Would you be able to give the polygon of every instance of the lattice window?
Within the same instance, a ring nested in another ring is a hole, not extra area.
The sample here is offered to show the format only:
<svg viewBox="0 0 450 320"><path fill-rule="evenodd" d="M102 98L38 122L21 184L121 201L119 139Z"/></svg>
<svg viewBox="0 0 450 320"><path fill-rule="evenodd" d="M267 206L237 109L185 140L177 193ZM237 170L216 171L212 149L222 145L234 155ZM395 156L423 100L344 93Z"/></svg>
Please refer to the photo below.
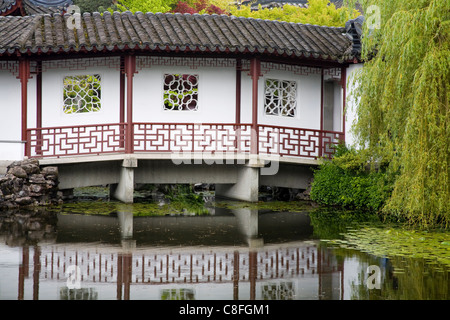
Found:
<svg viewBox="0 0 450 320"><path fill-rule="evenodd" d="M63 97L64 101L63 110L65 114L83 113L98 112L101 108L101 77L97 74L92 75L65 76L64 80L64 84Z"/></svg>
<svg viewBox="0 0 450 320"><path fill-rule="evenodd" d="M180 289L162 289L161 292L161 300L195 300L195 291L192 289L182 288L178 288Z"/></svg>
<svg viewBox="0 0 450 320"><path fill-rule="evenodd" d="M264 105L266 115L273 115L289 117L295 117L296 113L296 109L297 103L296 99L297 89L297 82L293 81L274 79L266 79L265 84L265 107Z"/></svg>
<svg viewBox="0 0 450 320"><path fill-rule="evenodd" d="M163 104L164 110L171 110L194 111L198 111L198 86L199 76L194 74L164 74L164 102Z"/></svg>
<svg viewBox="0 0 450 320"><path fill-rule="evenodd" d="M262 300L293 300L295 295L295 291L292 280L288 282L274 283L264 283L261 285L262 295Z"/></svg>

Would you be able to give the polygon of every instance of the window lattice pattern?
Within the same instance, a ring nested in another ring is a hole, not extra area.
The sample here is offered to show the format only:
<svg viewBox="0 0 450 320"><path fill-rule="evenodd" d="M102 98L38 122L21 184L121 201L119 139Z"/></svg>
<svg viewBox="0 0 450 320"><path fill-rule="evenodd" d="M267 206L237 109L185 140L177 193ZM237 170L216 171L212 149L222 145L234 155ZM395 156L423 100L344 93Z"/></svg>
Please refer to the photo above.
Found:
<svg viewBox="0 0 450 320"><path fill-rule="evenodd" d="M164 74L164 110L173 110L194 111L198 110L198 86L199 76L192 74Z"/></svg>
<svg viewBox="0 0 450 320"><path fill-rule="evenodd" d="M265 84L265 113L268 115L273 115L289 117L295 117L296 113L296 106L297 104L296 99L297 85L296 81L292 81L273 79L266 79Z"/></svg>
<svg viewBox="0 0 450 320"><path fill-rule="evenodd" d="M64 103L63 110L65 114L98 112L101 108L101 86L100 82L101 78L99 74L93 75L68 76L64 78L64 90L63 95Z"/></svg>
<svg viewBox="0 0 450 320"><path fill-rule="evenodd" d="M292 280L288 282L280 282L282 283L271 282L262 284L261 288L262 292L262 300L293 300L295 293L295 289Z"/></svg>

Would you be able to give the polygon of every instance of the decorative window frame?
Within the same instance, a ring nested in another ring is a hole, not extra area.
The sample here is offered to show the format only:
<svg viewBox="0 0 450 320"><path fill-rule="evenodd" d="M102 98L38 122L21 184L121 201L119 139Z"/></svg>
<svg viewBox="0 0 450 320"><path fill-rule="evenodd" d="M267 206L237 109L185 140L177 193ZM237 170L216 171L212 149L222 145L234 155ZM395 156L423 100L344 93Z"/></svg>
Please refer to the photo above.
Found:
<svg viewBox="0 0 450 320"><path fill-rule="evenodd" d="M200 77L200 72L185 71L187 72L181 71L177 72L170 70L167 71L162 73L161 80L162 78L162 110L165 112L171 112L175 111L186 112L199 112L199 107L200 101L199 97ZM175 99L179 100L181 97L181 106L179 105L170 107L165 103L169 103ZM191 77L194 77L196 79L196 83L192 84L193 85L186 88L185 87L186 84ZM188 78L186 79L181 79L173 80L166 84L166 79L171 76L173 77L179 76L177 77ZM172 85L172 89L178 89L173 91L172 100L170 97L170 88L168 89L166 87ZM192 87L194 93L188 93ZM188 105L195 102L195 106L190 106ZM178 81L178 84L173 81Z"/></svg>
<svg viewBox="0 0 450 320"><path fill-rule="evenodd" d="M275 116L281 119L298 119L299 110L299 106L298 91L299 84L297 80L290 77L286 77L277 75L271 75L263 78L264 81L262 87L262 99L263 115L268 117ZM290 87L295 92L287 92L288 99L287 104L291 103L292 105L290 107L285 105L283 102L283 96L280 100L282 101L273 101L275 100L273 96L269 96L270 100L268 104L268 94L274 93L278 90L283 90L284 88L280 87L284 83L288 85L285 88L287 91ZM277 82L272 88L268 88L267 85L268 81ZM272 109L268 111L269 106L268 105L273 103L279 104L270 108Z"/></svg>
<svg viewBox="0 0 450 320"><path fill-rule="evenodd" d="M61 113L65 116L76 116L97 114L101 113L103 109L103 105L102 96L101 92L103 88L102 83L102 79L104 79L104 75L100 72L96 72L99 70L93 70L89 72L69 72L61 75L60 80L62 84L61 91L60 95L62 103L61 104L62 108L60 108ZM98 78L99 84L100 86L99 91L92 97L97 97L98 101L94 102L100 106L94 110L83 112L66 112L66 100L65 96L66 90L65 82L67 78L85 77L88 76L94 76Z"/></svg>

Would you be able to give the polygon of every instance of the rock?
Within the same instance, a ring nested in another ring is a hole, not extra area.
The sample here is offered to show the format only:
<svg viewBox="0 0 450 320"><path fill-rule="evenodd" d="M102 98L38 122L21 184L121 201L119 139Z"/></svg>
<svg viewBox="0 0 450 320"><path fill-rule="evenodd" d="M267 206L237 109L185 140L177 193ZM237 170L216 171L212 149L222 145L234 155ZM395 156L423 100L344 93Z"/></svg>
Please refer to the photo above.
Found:
<svg viewBox="0 0 450 320"><path fill-rule="evenodd" d="M42 192L43 188L41 185L37 184L31 184L29 188L31 192L38 194L38 193Z"/></svg>
<svg viewBox="0 0 450 320"><path fill-rule="evenodd" d="M29 221L27 225L28 229L32 231L42 230L40 229L42 229L41 225L39 221Z"/></svg>
<svg viewBox="0 0 450 320"><path fill-rule="evenodd" d="M18 194L19 199L21 197L25 197L29 196L28 192L27 192L23 190L21 190Z"/></svg>
<svg viewBox="0 0 450 320"><path fill-rule="evenodd" d="M23 161L15 161L8 166L6 175L0 176L0 210L6 209L17 208L21 206L40 205L44 205L61 202L61 195L57 195L58 189L58 167L44 167L41 172L39 165L39 161L35 159L27 159Z"/></svg>
<svg viewBox="0 0 450 320"><path fill-rule="evenodd" d="M46 181L43 174L32 174L29 178L29 182L32 184L45 184L46 182Z"/></svg>
<svg viewBox="0 0 450 320"><path fill-rule="evenodd" d="M27 196L27 197L16 198L15 201L16 204L21 205L28 205L34 202L34 201L31 197Z"/></svg>
<svg viewBox="0 0 450 320"><path fill-rule="evenodd" d="M27 173L22 167L16 166L14 167L12 167L9 171L8 169L8 173L14 175L15 177L22 178L27 178Z"/></svg>
<svg viewBox="0 0 450 320"><path fill-rule="evenodd" d="M20 167L20 168L24 169L27 174L40 173L40 171L39 166L35 165L30 163L31 164L25 164Z"/></svg>
<svg viewBox="0 0 450 320"><path fill-rule="evenodd" d="M57 167L51 166L47 166L49 167L44 167L41 171L42 174L48 179L55 180L54 176L55 177L57 178L59 174L58 169ZM52 176L52 178L49 177Z"/></svg>
<svg viewBox="0 0 450 320"><path fill-rule="evenodd" d="M15 161L13 162L9 165L7 167L7 171L8 171L12 168L14 167L21 166L22 162L23 161Z"/></svg>

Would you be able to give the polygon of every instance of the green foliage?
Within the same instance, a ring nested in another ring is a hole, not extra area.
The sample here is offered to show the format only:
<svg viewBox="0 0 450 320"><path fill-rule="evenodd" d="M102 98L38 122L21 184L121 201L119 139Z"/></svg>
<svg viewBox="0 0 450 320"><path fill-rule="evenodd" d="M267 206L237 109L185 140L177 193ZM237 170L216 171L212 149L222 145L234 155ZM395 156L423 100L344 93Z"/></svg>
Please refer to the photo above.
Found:
<svg viewBox="0 0 450 320"><path fill-rule="evenodd" d="M331 241L325 241L331 244L336 244L346 248L352 248L369 252L377 256L385 256L392 257L396 256L422 258L430 261L435 260L450 267L450 248L448 240L449 233L439 229L433 230L421 230L401 228L394 225L386 225L382 226L368 224L362 228L357 228L344 232L344 239L338 239Z"/></svg>
<svg viewBox="0 0 450 320"><path fill-rule="evenodd" d="M286 5L281 8L264 9L260 8L255 11L251 11L250 6L235 6L231 0L187 0L183 1L175 0L118 0L116 4L110 7L109 10L128 11L134 12L138 11L145 12L162 12L201 13L199 14L207 13L228 14L240 17L248 17L260 19L286 21L289 22L310 24L332 26L344 26L346 21L359 15L358 12L347 7L335 8L334 4L329 4L329 0L308 0L308 8L301 8L291 5ZM86 0L77 0L81 2Z"/></svg>
<svg viewBox="0 0 450 320"><path fill-rule="evenodd" d="M308 0L308 8L302 8L287 4L280 8L268 8L262 9L260 6L259 10L251 11L250 6L232 7L230 9L230 13L235 16L242 17L248 17L258 19L275 20L298 23L332 26L344 26L346 21L353 18L355 18L360 14L355 10L353 10L346 7L342 7L338 9L335 8L334 4L329 4L329 0Z"/></svg>
<svg viewBox="0 0 450 320"><path fill-rule="evenodd" d="M169 189L165 197L167 199L170 201L170 207L178 212L183 212L194 213L198 215L204 214L208 214L209 212L205 205L202 194L195 193L191 185L177 184L173 189Z"/></svg>
<svg viewBox="0 0 450 320"><path fill-rule="evenodd" d="M163 13L171 11L175 6L178 1L174 0L118 0L115 5L111 10L116 10L124 12L125 11L130 11L134 13L139 11L142 12L151 12L156 13L161 12Z"/></svg>
<svg viewBox="0 0 450 320"><path fill-rule="evenodd" d="M85 12L103 12L113 4L113 0L73 0L73 4L78 6L80 9L82 15Z"/></svg>
<svg viewBox="0 0 450 320"><path fill-rule="evenodd" d="M63 94L64 108L64 113L68 114L75 113L83 113L99 111L101 107L100 103L101 93L100 75L85 75L83 76L69 76L64 78L64 87Z"/></svg>
<svg viewBox="0 0 450 320"><path fill-rule="evenodd" d="M312 200L325 205L331 205L361 209L368 209L374 211L379 211L383 206L391 191L391 187L392 183L383 168L371 169L367 158L364 153L351 149L346 149L345 146L339 146L334 159L330 161L324 161L314 173L314 178L310 195Z"/></svg>
<svg viewBox="0 0 450 320"><path fill-rule="evenodd" d="M354 80L358 86L352 95L360 101L356 111L358 120L354 129L361 146L367 149L372 156L390 163L388 172L398 174L393 192L384 209L386 213L404 217L412 223L427 226L437 224L450 227L450 97L449 93L450 65L450 13L448 0L428 0L414 1L392 0L366 0L362 2L364 9L369 5L377 5L381 12L381 28L370 30L366 24L363 32L363 49L362 58L366 60L364 67Z"/></svg>

